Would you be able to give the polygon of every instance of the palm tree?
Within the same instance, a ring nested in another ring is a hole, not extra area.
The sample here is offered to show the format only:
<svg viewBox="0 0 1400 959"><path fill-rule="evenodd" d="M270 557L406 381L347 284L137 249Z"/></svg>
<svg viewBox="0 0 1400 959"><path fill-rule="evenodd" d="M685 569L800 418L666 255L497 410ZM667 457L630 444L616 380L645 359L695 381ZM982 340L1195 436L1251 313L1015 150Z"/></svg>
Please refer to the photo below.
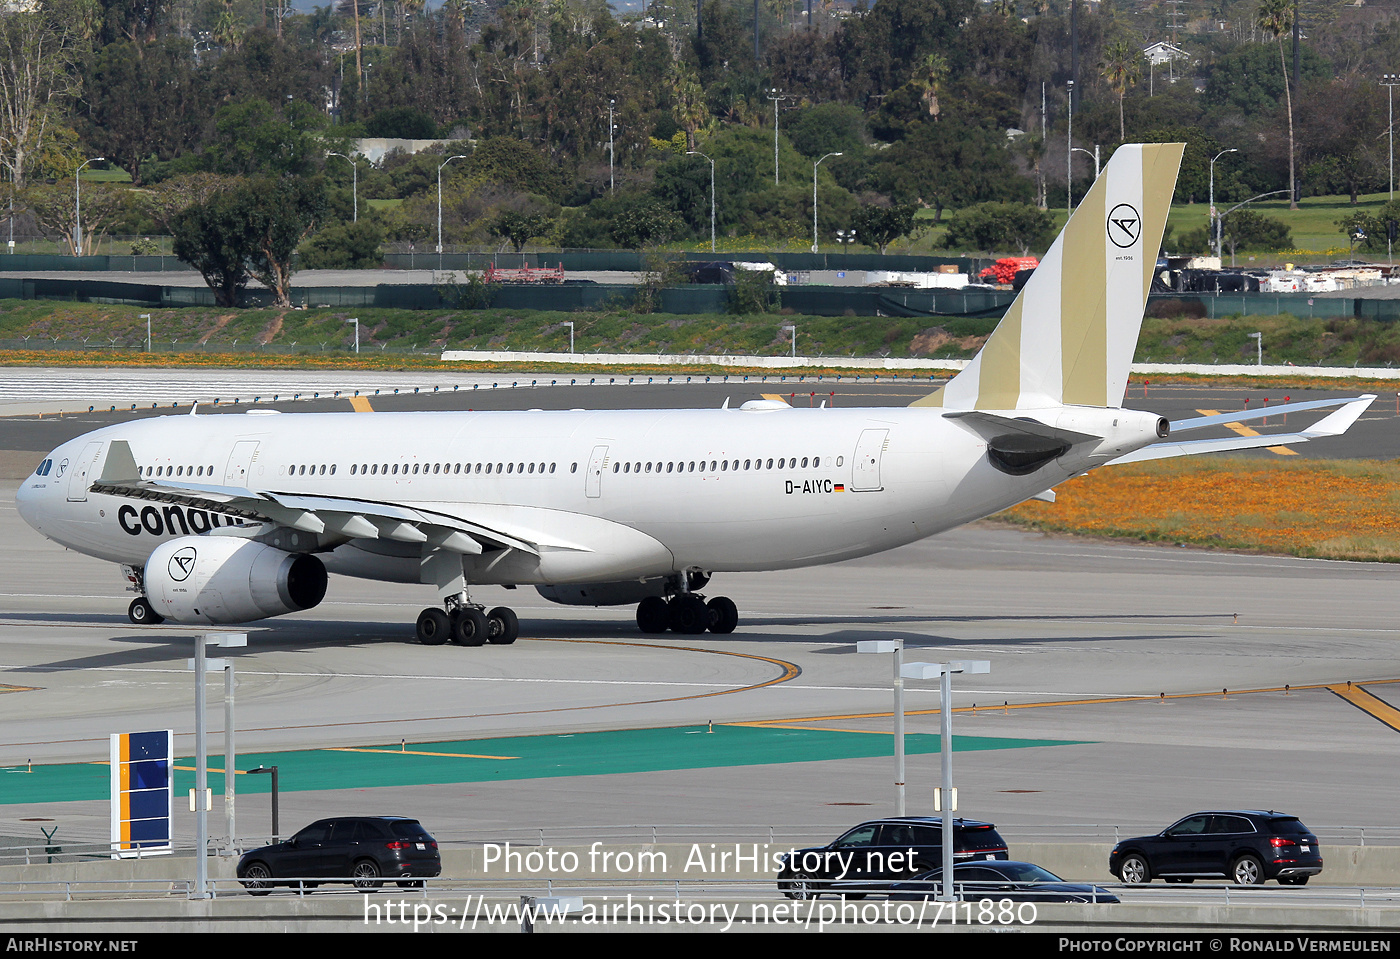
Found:
<svg viewBox="0 0 1400 959"><path fill-rule="evenodd" d="M927 54L914 80L925 89L922 95L929 117L936 121L939 119L940 111L938 96L940 85L949 78L950 64L946 58L938 54Z"/></svg>
<svg viewBox="0 0 1400 959"><path fill-rule="evenodd" d="M667 78L672 100L672 114L676 122L686 134L687 151L694 151L696 147L696 134L709 120L709 112L704 99L704 91L694 70L682 62L676 61L672 66Z"/></svg>
<svg viewBox="0 0 1400 959"><path fill-rule="evenodd" d="M1282 36L1292 30L1294 13L1291 0L1261 0L1257 9L1256 22L1261 29L1273 35L1278 45L1287 107L1289 129L1290 209L1297 210L1294 130L1288 72L1282 44Z"/></svg>
<svg viewBox="0 0 1400 959"><path fill-rule="evenodd" d="M1125 141L1124 100L1127 89L1141 80L1143 54L1135 45L1126 40L1119 40L1107 46L1104 53L1104 59L1100 66L1101 74L1118 96L1120 103L1120 143Z"/></svg>

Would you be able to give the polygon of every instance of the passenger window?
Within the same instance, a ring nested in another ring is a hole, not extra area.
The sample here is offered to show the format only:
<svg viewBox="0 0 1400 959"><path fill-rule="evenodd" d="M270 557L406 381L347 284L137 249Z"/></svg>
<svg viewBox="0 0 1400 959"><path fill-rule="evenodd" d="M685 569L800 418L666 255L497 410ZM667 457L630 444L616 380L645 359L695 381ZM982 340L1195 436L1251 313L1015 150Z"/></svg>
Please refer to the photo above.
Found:
<svg viewBox="0 0 1400 959"><path fill-rule="evenodd" d="M803 456L801 463L802 468L806 468L808 463L808 458Z"/></svg>
<svg viewBox="0 0 1400 959"><path fill-rule="evenodd" d="M614 474L619 472L620 464L616 463L614 463L613 470Z"/></svg>
<svg viewBox="0 0 1400 959"><path fill-rule="evenodd" d="M814 457L812 461L813 468L819 467L820 461L820 457Z"/></svg>
<svg viewBox="0 0 1400 959"><path fill-rule="evenodd" d="M577 462L573 462L571 465L570 473L576 473L577 469Z"/></svg>

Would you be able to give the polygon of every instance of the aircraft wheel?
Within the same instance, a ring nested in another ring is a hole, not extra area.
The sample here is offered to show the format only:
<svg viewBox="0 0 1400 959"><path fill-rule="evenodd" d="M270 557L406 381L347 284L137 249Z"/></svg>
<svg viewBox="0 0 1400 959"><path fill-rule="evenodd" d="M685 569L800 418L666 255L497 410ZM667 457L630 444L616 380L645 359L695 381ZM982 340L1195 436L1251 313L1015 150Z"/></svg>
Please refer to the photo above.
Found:
<svg viewBox="0 0 1400 959"><path fill-rule="evenodd" d="M738 623L738 613L736 605L727 597L717 597L708 602L708 607L711 612L711 622L709 628L712 633L719 634L728 634L734 631Z"/></svg>
<svg viewBox="0 0 1400 959"><path fill-rule="evenodd" d="M463 607L454 612L451 618L452 628L452 641L456 644L464 646L482 646L488 638L488 626L486 616L482 611L473 607Z"/></svg>
<svg viewBox="0 0 1400 959"><path fill-rule="evenodd" d="M669 604L670 626L675 632L688 635L697 635L703 633L710 627L711 613L702 598L694 594L687 593L674 597Z"/></svg>
<svg viewBox="0 0 1400 959"><path fill-rule="evenodd" d="M511 609L504 607L497 607L492 609L486 614L487 626L487 638L490 643L504 645L512 644L518 636L519 632L518 616Z"/></svg>
<svg viewBox="0 0 1400 959"><path fill-rule="evenodd" d="M129 620L135 625L156 625L163 622L164 618L157 613L147 599L142 596L132 601L128 609Z"/></svg>
<svg viewBox="0 0 1400 959"><path fill-rule="evenodd" d="M660 597L652 596L642 600L637 609L636 618L637 624L642 633L653 634L659 634L665 632L670 624L670 618L669 609L666 601Z"/></svg>
<svg viewBox="0 0 1400 959"><path fill-rule="evenodd" d="M429 608L423 610L417 619L416 628L417 639L421 644L433 646L445 644L452 635L451 623L447 613L437 608Z"/></svg>

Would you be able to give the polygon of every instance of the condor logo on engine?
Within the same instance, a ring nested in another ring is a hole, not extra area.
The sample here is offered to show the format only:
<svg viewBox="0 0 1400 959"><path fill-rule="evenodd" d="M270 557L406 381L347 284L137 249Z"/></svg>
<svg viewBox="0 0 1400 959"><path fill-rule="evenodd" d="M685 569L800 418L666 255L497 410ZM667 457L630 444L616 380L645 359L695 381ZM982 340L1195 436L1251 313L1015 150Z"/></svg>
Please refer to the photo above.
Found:
<svg viewBox="0 0 1400 959"><path fill-rule="evenodd" d="M168 564L168 571L172 581L181 582L187 579L192 572L196 561L197 553L194 547L184 547L173 554Z"/></svg>

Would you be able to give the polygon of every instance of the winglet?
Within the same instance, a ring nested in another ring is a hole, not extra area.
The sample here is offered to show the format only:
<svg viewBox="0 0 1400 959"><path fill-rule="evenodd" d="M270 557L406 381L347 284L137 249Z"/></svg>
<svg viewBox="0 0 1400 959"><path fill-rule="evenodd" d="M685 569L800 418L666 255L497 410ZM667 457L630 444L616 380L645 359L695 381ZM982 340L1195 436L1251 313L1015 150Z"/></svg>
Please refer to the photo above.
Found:
<svg viewBox="0 0 1400 959"><path fill-rule="evenodd" d="M1116 152L976 358L940 390L911 404L957 410L1014 410L1066 405L1120 407L1185 144L1123 144Z"/></svg>

